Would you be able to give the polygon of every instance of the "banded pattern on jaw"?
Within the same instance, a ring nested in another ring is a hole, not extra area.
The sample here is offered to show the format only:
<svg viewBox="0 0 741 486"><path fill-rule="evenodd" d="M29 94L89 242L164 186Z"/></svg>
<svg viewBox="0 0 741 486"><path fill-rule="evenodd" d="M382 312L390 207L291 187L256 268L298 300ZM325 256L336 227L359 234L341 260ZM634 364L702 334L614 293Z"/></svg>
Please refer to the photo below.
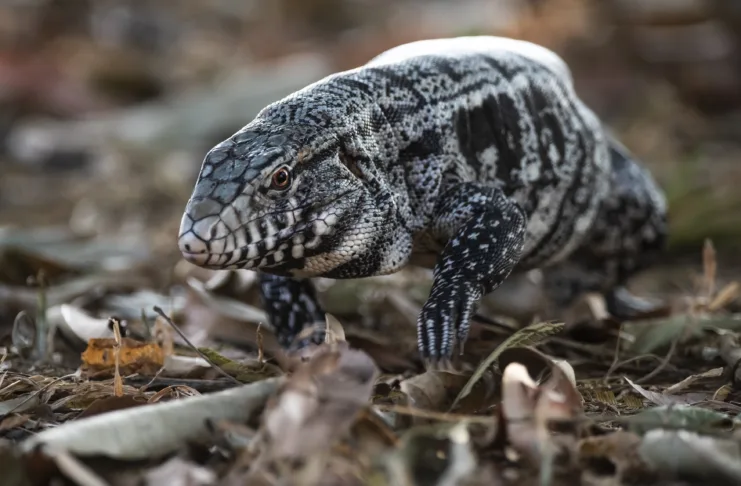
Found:
<svg viewBox="0 0 741 486"><path fill-rule="evenodd" d="M204 216L197 220L193 218L204 213L200 205L212 206L210 200L192 202L182 221L179 240L181 250L186 259L199 266L216 269L250 269L284 267L288 269L303 267L303 260L316 252L325 237L333 236L339 219L337 213L331 208L316 215L312 214L306 215L300 208L277 213L254 214L236 209L235 204L229 205L221 213ZM241 216L246 213L253 218L242 223ZM296 201L288 200L289 207L296 207Z"/></svg>

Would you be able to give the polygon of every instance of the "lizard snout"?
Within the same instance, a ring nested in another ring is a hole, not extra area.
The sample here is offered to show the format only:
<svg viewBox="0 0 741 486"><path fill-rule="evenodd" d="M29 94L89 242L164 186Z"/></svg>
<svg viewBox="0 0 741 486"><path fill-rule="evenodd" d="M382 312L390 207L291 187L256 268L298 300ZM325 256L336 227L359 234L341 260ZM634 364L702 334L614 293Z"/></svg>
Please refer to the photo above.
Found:
<svg viewBox="0 0 741 486"><path fill-rule="evenodd" d="M191 200L181 220L178 241L179 249L185 259L194 264L201 266L219 266L230 259L225 257L225 238L229 232L219 215L221 207L212 200L204 199L202 200Z"/></svg>

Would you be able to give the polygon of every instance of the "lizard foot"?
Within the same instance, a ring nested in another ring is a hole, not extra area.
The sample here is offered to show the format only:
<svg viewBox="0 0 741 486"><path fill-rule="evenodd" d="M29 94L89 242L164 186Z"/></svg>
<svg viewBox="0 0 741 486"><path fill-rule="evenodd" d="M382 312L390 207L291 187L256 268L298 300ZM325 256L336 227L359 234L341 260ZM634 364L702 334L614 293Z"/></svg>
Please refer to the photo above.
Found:
<svg viewBox="0 0 741 486"><path fill-rule="evenodd" d="M278 341L280 345L288 349L299 349L311 343L319 344L324 341L325 333L325 313L318 301L313 287L309 280L300 280L260 273L260 286L263 305Z"/></svg>
<svg viewBox="0 0 741 486"><path fill-rule="evenodd" d="M625 287L620 286L605 294L605 298L608 312L614 317L619 320L627 320L649 315L660 312L666 308L664 304L658 301L645 299L634 295L628 291Z"/></svg>
<svg viewBox="0 0 741 486"><path fill-rule="evenodd" d="M423 308L418 319L418 330L419 348L423 359L429 362L428 368L436 369L453 355L453 349L456 341L461 352L468 335L470 318L474 313L482 294L481 286L473 282L454 282L435 286Z"/></svg>

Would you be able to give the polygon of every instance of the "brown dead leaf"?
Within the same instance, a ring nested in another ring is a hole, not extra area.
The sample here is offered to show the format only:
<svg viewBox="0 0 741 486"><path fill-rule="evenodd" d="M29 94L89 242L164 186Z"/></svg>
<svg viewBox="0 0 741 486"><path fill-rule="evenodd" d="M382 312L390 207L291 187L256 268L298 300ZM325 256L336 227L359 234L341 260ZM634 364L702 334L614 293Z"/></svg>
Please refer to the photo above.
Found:
<svg viewBox="0 0 741 486"><path fill-rule="evenodd" d="M423 373L404 380L400 384L401 391L409 397L409 406L429 411L445 411L449 408L460 391L470 379L470 375L443 371L429 370ZM493 393L494 383L490 376L482 374L482 379L472 388L478 392L467 394L459 404L458 410L479 409Z"/></svg>
<svg viewBox="0 0 741 486"><path fill-rule="evenodd" d="M120 372L125 375L135 373L147 376L153 376L164 364L164 354L162 348L155 343L145 343L129 338L122 338L119 356L120 362ZM116 358L114 350L117 340L110 338L97 338L88 340L88 346L82 354L82 365L83 373L93 374L97 377L104 376L114 376Z"/></svg>
<svg viewBox="0 0 741 486"><path fill-rule="evenodd" d="M20 427L26 423L31 418L30 415L22 414L14 414L4 417L0 422L0 432Z"/></svg>
<svg viewBox="0 0 741 486"><path fill-rule="evenodd" d="M129 395L117 396L112 396L98 399L91 403L77 418L82 418L105 413L113 411L145 405L148 403L146 398Z"/></svg>
<svg viewBox="0 0 741 486"><path fill-rule="evenodd" d="M636 473L649 473L637 450L641 443L641 438L635 433L624 431L617 431L609 434L585 438L578 443L578 458L583 468L588 469L592 466L604 467L603 462L607 461L615 467L617 478L623 478L627 477L634 478Z"/></svg>
<svg viewBox="0 0 741 486"><path fill-rule="evenodd" d="M718 292L708 306L708 310L711 312L715 312L725 307L738 298L741 287L738 282L733 282L729 283Z"/></svg>
<svg viewBox="0 0 741 486"><path fill-rule="evenodd" d="M624 377L625 380L640 394L651 402L657 405L670 405L675 404L690 405L704 401L710 398L709 393L688 393L683 395L665 394L648 390L635 383L628 378Z"/></svg>
<svg viewBox="0 0 741 486"><path fill-rule="evenodd" d="M369 403L374 382L378 372L374 363L365 353L340 345L330 346L324 345L310 360L299 367L269 403L264 414L263 427L267 443L264 453L271 458L295 458L306 457L330 447L340 437L348 432L359 411Z"/></svg>

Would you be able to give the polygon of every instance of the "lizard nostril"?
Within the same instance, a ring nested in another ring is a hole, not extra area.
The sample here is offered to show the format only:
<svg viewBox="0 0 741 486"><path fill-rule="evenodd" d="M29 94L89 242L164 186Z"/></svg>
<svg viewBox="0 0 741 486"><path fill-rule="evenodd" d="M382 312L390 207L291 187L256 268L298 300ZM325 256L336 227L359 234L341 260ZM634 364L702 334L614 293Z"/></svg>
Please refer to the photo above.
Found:
<svg viewBox="0 0 741 486"><path fill-rule="evenodd" d="M188 245L187 242L184 246L184 249L189 252L191 251L191 247L189 243Z"/></svg>

